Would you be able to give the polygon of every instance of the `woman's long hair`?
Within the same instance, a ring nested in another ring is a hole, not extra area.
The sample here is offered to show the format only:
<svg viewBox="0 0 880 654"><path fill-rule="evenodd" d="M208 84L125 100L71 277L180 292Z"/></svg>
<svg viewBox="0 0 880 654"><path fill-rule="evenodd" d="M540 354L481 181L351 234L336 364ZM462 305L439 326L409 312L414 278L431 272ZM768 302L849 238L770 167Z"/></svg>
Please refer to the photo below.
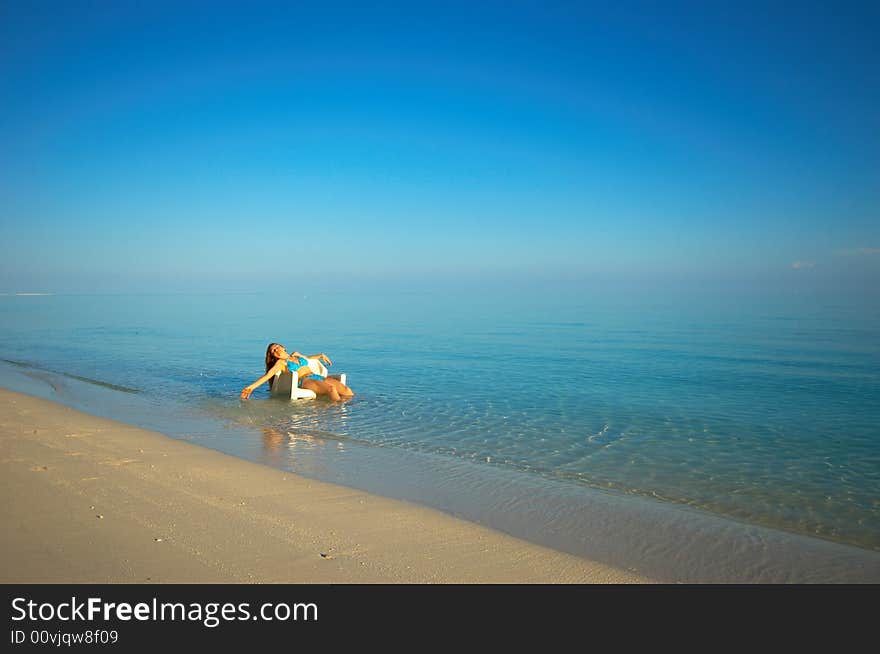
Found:
<svg viewBox="0 0 880 654"><path fill-rule="evenodd" d="M281 345L277 343L270 343L267 348L265 357L266 371L267 373L273 367L278 360L278 357L273 354L273 349L277 346ZM274 377L270 377L268 381L270 389L271 391L274 380Z"/></svg>

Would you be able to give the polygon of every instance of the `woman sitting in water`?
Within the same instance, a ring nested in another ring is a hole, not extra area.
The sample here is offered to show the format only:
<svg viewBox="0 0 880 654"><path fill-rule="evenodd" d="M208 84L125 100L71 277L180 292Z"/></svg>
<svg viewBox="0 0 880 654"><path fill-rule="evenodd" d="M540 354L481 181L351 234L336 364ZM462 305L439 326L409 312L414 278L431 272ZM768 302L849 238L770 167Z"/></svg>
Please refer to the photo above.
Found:
<svg viewBox="0 0 880 654"><path fill-rule="evenodd" d="M266 365L266 374L242 390L241 395L242 399L247 399L256 388L268 380L271 389L276 374L288 370L300 379L300 387L306 389L314 391L318 396L325 395L335 401L345 397L351 397L355 394L350 388L336 379L326 378L313 372L309 367L307 358L317 359L327 366L333 365L330 359L323 353L305 357L299 353L288 354L284 346L272 342L267 348L265 361Z"/></svg>

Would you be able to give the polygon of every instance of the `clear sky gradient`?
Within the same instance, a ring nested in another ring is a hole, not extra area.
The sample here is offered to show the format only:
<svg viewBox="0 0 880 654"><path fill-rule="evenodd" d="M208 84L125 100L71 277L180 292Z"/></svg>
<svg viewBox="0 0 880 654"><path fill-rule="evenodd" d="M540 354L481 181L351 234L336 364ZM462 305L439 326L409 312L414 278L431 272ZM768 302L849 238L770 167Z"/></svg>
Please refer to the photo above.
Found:
<svg viewBox="0 0 880 654"><path fill-rule="evenodd" d="M5 1L0 10L0 291L238 290L293 283L349 283L548 280L571 283L667 281L677 284L876 286L880 279L880 7L877 3L436 3L75 3Z"/></svg>

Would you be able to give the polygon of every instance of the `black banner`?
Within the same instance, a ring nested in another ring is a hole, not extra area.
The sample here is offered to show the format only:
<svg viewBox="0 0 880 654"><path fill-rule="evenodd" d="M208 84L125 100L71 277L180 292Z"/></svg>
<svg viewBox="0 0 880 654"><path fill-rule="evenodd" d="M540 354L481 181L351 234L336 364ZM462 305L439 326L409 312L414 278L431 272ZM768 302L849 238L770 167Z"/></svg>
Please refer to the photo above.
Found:
<svg viewBox="0 0 880 654"><path fill-rule="evenodd" d="M425 649L428 645L483 642L499 644L565 638L584 645L609 637L621 644L642 641L683 642L709 630L727 644L775 634L788 640L806 638L814 645L817 638L833 638L837 647L861 634L869 635L880 594L877 586L671 586L355 585L333 586L309 585L4 585L7 652L39 649L113 651L187 647L252 647L256 645L339 646L355 643L409 642L413 649Z"/></svg>

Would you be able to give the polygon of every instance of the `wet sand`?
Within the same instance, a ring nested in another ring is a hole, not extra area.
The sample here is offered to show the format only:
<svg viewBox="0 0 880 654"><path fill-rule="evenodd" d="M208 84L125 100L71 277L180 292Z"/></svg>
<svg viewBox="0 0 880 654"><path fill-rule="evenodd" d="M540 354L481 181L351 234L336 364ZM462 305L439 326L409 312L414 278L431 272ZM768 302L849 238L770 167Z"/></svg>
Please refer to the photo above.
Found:
<svg viewBox="0 0 880 654"><path fill-rule="evenodd" d="M82 413L54 402L0 389L0 474L3 479L0 583L252 583L632 583L649 581L632 573L523 541L434 510L296 476L132 426Z"/></svg>

